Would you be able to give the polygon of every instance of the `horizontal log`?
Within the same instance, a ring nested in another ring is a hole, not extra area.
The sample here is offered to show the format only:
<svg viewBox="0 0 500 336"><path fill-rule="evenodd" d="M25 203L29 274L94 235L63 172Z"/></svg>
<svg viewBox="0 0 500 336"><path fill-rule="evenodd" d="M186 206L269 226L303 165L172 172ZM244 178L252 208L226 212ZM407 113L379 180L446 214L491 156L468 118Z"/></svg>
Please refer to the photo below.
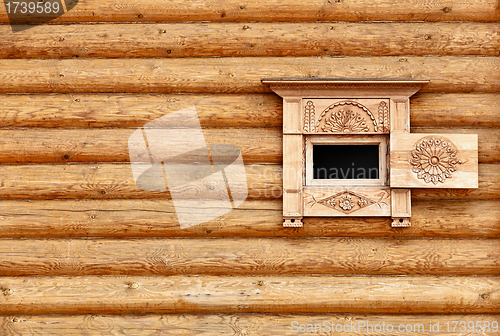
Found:
<svg viewBox="0 0 500 336"><path fill-rule="evenodd" d="M367 0L349 1L333 1L329 3L319 0L310 1L306 6L293 0L251 2L231 0L221 2L201 1L163 0L152 3L146 0L134 0L122 3L110 0L102 1L97 4L89 0L80 0L75 8L52 22L124 22L137 21L141 22L180 21L375 21L496 21L500 19L496 0L470 0L465 3L458 0L452 0L444 2L428 2L422 3L409 0L398 1L396 6L393 0L380 0L375 2ZM35 16L23 17L19 15L13 22L39 22L43 17L39 18ZM0 7L0 22L9 23L5 7Z"/></svg>
<svg viewBox="0 0 500 336"><path fill-rule="evenodd" d="M22 94L0 94L0 127L112 127L116 128L127 127L140 127L151 121L164 115L188 107L195 106L202 127L282 127L282 99L274 94L166 94L162 95L146 94L42 94L27 95ZM500 103L500 94L471 93L465 94L419 93L410 99L411 109L411 125L417 127L500 127L500 115L497 107Z"/></svg>
<svg viewBox="0 0 500 336"><path fill-rule="evenodd" d="M497 107L500 106L500 94L451 94L429 93L418 93L410 99L410 112L411 126L416 127L500 127L500 112Z"/></svg>
<svg viewBox="0 0 500 336"><path fill-rule="evenodd" d="M347 277L335 276L259 276L192 276L146 277L130 276L38 277L0 277L0 284L6 294L0 302L0 314L112 314L185 313L320 313L354 313L359 314L414 313L440 314L447 313L462 314L500 314L500 277L389 276L371 277L351 276Z"/></svg>
<svg viewBox="0 0 500 336"><path fill-rule="evenodd" d="M130 127L141 127L149 122L172 112L195 106L202 127L282 127L282 98L274 94L166 94L162 95L146 94L39 94L33 95L3 94L0 98L0 127ZM492 122L498 119L496 115ZM464 107L460 105L458 109Z"/></svg>
<svg viewBox="0 0 500 336"><path fill-rule="evenodd" d="M22 165L0 165L0 199L53 199L57 198L66 199L94 198L98 199L129 198L170 198L169 192L144 191L135 185L130 164L120 163L102 163L98 164L64 164L52 165L44 164L36 165L32 164ZM495 199L500 198L500 185L497 180L500 175L500 164L479 164L479 189L412 189L412 197L419 200L440 199ZM249 164L245 166L248 188L248 199L271 199L282 198L282 165L266 164ZM197 192L193 191L192 197L197 197Z"/></svg>
<svg viewBox="0 0 500 336"><path fill-rule="evenodd" d="M428 201L412 201L411 228L391 228L391 218L305 218L303 228L283 228L282 205L281 200L247 200L238 208L218 218L192 227L181 229L176 216L174 205L170 200L160 199L129 199L111 200L8 200L0 201L0 238L44 238L87 237L411 237L474 238L500 238L500 200Z"/></svg>
<svg viewBox="0 0 500 336"><path fill-rule="evenodd" d="M145 191L136 186L132 173L131 165L123 163L103 163L105 164L51 165L47 164L39 165L0 165L0 199L43 199L66 198L99 198L103 199L124 198L170 198L170 192L152 191ZM282 170L281 165L261 164L251 164L245 166L249 198L281 198L281 178ZM198 190L193 190L186 197L198 198Z"/></svg>
<svg viewBox="0 0 500 336"><path fill-rule="evenodd" d="M0 163L53 163L76 162L131 162L128 139L136 129L13 129L4 130L0 129ZM245 163L281 163L283 159L282 130L277 128L271 129L241 128L219 128L217 129L204 129L203 133L208 144L230 144L240 148ZM413 128L412 132L416 133L459 134L479 134L479 147L478 158L480 163L495 163L500 162L500 128ZM149 157L135 158L133 159L142 159L149 162Z"/></svg>
<svg viewBox="0 0 500 336"><path fill-rule="evenodd" d="M459 330L473 330L468 335L480 335L483 327L487 324L491 334L500 324L500 314L448 315L388 315L334 314L312 315L218 314L175 314L159 315L36 315L0 316L0 330L4 336L25 336L37 334L48 334L65 336L69 334L82 336L101 335L103 331L110 330L125 335L135 335L157 333L205 336L233 335L236 330L242 335L258 334L262 336L295 335L301 330L306 331L325 332L335 331L335 335L346 336L361 336L372 335L378 330L384 332L402 330L402 332L413 333L424 336L466 335Z"/></svg>
<svg viewBox="0 0 500 336"><path fill-rule="evenodd" d="M47 58L90 57L115 58L168 57L281 56L304 56L337 55L356 56L420 55L480 55L497 56L500 51L500 25L496 23L300 23L172 23L162 24L41 25L29 29L22 34L11 34L11 27L6 25L0 26L0 35L5 36L0 51L0 58Z"/></svg>
<svg viewBox="0 0 500 336"><path fill-rule="evenodd" d="M245 57L164 59L166 58L128 59L5 59L0 62L0 93L149 93L255 93L270 92L270 88L260 81L264 78L376 78L382 79L401 78L427 79L431 82L422 88L422 92L500 92L500 58L484 56L410 56L398 57L394 56L372 57L320 57Z"/></svg>
<svg viewBox="0 0 500 336"><path fill-rule="evenodd" d="M432 239L318 238L221 238L217 239L197 238L188 239L178 238L149 239L144 238L123 240L111 239L5 239L0 246L0 276L52 275L194 275L198 274L213 275L239 275L314 274L345 275L359 274L382 275L416 274L423 275L499 275L500 239Z"/></svg>
<svg viewBox="0 0 500 336"><path fill-rule="evenodd" d="M74 162L131 162L128 140L137 128L129 129L32 129L0 130L0 163L51 163ZM207 144L230 144L238 147L241 151L244 161L248 163L256 162L277 163L282 162L282 129L232 128L218 129L204 129L203 134ZM487 132L491 141L500 140L500 129L497 140L492 132ZM489 153L490 144L488 143L484 147L486 153L495 158L495 153ZM149 157L133 158L149 162ZM498 156L500 162L500 150Z"/></svg>

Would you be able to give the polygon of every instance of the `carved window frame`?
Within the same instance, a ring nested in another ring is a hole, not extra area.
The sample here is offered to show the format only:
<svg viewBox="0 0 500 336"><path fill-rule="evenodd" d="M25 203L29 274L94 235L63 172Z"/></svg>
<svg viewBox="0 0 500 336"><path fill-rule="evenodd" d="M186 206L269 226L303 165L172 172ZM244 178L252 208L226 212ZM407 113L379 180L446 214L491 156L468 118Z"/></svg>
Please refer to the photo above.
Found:
<svg viewBox="0 0 500 336"><path fill-rule="evenodd" d="M411 207L411 188L478 188L477 134L410 134L410 97L429 81L417 80L343 80L321 79L278 79L262 79L263 84L270 85L271 90L283 98L283 227L302 227L302 217L381 216L393 217L392 227L410 227ZM305 142L317 136L323 136L340 141L341 137L368 137L374 134L388 137L387 170L385 183L377 185L350 183L311 185L306 178L308 166L306 155L311 157ZM367 120L356 119L356 125L345 123L339 128L339 120L352 118L357 112L335 109L341 105L356 106L360 115L366 112ZM424 153L424 146L436 152L431 156ZM382 100L377 109L369 100ZM357 134L345 135L346 130ZM439 166L442 173L436 172Z"/></svg>

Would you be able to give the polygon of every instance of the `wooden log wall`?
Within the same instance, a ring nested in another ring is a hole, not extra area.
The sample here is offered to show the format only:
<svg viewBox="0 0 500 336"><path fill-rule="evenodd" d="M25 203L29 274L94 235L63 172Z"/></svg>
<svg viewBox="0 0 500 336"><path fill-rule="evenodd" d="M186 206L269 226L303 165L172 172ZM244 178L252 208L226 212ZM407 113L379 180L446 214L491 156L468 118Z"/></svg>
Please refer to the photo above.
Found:
<svg viewBox="0 0 500 336"><path fill-rule="evenodd" d="M294 0L253 1L163 0L102 1L80 0L75 8L48 24L34 25L40 18L17 20L14 24L29 28L13 34L4 6L0 7L0 335L298 335L292 325L310 326L367 322L424 328L407 335L493 335L500 322L500 8L497 0L441 1L341 0L298 2ZM418 189L412 192L412 228L390 228L390 218L305 218L303 228L283 228L281 211L282 103L260 80L267 77L340 78L407 78L431 80L411 101L411 132L479 134L479 189ZM128 138L137 128L165 114L195 105L208 142L234 144L241 149L247 172L249 197L239 208L206 223L181 230L169 192L147 192L135 186L128 158ZM461 326L480 323L491 330L461 330ZM375 332L360 328L338 335L369 335ZM458 321L455 332L444 329L451 321ZM440 330L431 332L430 325L440 322Z"/></svg>

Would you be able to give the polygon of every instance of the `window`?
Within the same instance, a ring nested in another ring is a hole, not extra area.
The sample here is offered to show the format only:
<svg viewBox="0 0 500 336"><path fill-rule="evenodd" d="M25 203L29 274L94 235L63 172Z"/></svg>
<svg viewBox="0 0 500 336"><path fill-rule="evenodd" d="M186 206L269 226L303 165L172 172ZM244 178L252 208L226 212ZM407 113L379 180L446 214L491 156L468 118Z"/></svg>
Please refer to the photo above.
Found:
<svg viewBox="0 0 500 336"><path fill-rule="evenodd" d="M387 185L387 136L375 135L310 135L306 137L306 186L335 186L344 185L349 186L353 185L360 186L382 186Z"/></svg>
<svg viewBox="0 0 500 336"><path fill-rule="evenodd" d="M313 180L322 179L346 179L350 180L355 179L379 179L379 146L375 145L313 145Z"/></svg>

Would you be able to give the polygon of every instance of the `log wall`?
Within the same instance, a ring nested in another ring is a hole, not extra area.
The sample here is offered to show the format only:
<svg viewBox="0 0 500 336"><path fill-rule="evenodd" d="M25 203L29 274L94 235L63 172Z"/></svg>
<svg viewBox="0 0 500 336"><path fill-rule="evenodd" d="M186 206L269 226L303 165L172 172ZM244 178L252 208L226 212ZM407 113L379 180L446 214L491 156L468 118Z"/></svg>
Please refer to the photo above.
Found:
<svg viewBox="0 0 500 336"><path fill-rule="evenodd" d="M500 7L497 0L443 1L345 0L309 1L306 6L294 0L271 1L135 0L125 2L80 0L75 8L52 22L13 33L4 6L0 7L0 335L147 335L158 334L209 335L296 335L291 323L307 324L367 322L409 326L425 325L418 335L493 335L495 331L460 329L460 323L500 322ZM305 218L303 228L282 228L282 101L260 82L265 77L427 79L431 82L410 100L412 133L474 133L479 135L479 189L417 189L412 192L412 228L390 228L390 218ZM170 112L195 106L208 142L234 144L242 150L250 196L239 208L208 222L185 229L180 228L169 192L148 192L135 187L129 160L127 139L137 128ZM19 18L13 25L37 24L40 18ZM338 335L369 335L375 333L360 329ZM459 324L454 332L444 329L447 322ZM431 332L430 324L440 322L440 331Z"/></svg>

